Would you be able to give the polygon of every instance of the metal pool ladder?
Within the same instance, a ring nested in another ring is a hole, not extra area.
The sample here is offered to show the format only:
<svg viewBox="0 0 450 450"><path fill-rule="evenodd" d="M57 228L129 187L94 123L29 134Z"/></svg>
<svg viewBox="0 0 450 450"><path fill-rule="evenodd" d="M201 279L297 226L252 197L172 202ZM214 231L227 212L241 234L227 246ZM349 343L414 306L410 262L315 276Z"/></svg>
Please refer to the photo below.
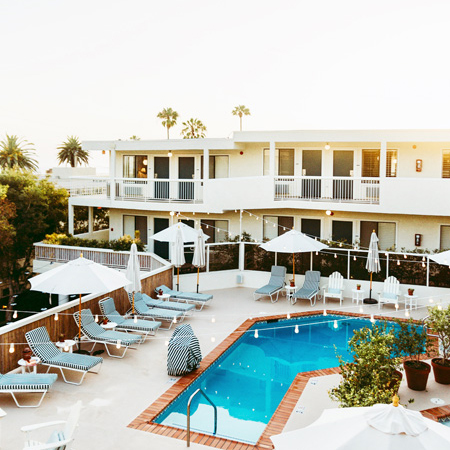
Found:
<svg viewBox="0 0 450 450"><path fill-rule="evenodd" d="M191 395L188 401L187 406L187 447L190 447L190 409L191 403L195 396L199 393L201 393L214 409L214 430L213 434L215 435L217 430L217 408L216 406L205 393L202 389L199 388Z"/></svg>

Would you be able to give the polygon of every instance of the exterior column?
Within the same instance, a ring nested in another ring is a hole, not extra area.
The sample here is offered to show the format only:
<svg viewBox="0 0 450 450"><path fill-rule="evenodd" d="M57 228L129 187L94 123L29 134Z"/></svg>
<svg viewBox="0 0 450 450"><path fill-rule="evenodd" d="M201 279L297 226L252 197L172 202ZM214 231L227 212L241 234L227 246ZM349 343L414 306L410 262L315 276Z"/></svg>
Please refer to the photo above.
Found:
<svg viewBox="0 0 450 450"><path fill-rule="evenodd" d="M116 152L115 145L111 147L110 152L110 197L111 201L114 201L115 199L116 185L115 187L116 169Z"/></svg>
<svg viewBox="0 0 450 450"><path fill-rule="evenodd" d="M88 209L88 232L91 236L93 234L94 230L94 208L89 206Z"/></svg>
<svg viewBox="0 0 450 450"><path fill-rule="evenodd" d="M209 150L208 148L204 148L203 151L203 178L205 181L209 179Z"/></svg>
<svg viewBox="0 0 450 450"><path fill-rule="evenodd" d="M274 177L275 175L275 142L271 141L273 142L270 142L269 153L269 173L270 177Z"/></svg>
<svg viewBox="0 0 450 450"><path fill-rule="evenodd" d="M383 141L379 144L381 144L380 149L380 178L385 178L386 176L387 150L387 141Z"/></svg>
<svg viewBox="0 0 450 450"><path fill-rule="evenodd" d="M71 198L69 196L68 213L68 230L69 234L73 235L74 231L74 207L71 202Z"/></svg>

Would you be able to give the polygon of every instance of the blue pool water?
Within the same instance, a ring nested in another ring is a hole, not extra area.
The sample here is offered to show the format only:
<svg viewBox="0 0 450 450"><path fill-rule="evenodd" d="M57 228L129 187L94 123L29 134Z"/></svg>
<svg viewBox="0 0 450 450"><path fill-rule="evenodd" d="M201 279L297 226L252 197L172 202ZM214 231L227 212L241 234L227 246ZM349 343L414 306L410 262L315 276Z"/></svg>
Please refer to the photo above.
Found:
<svg viewBox="0 0 450 450"><path fill-rule="evenodd" d="M296 375L301 372L337 367L338 363L336 352L346 360L351 360L351 355L348 349L348 342L353 335L353 331L371 325L368 319L352 318L339 315L315 316L288 319L275 322L260 322L256 324L238 340L194 382L167 407L153 422L169 426L186 429L186 412L188 399L196 389L201 388L218 408L217 432L216 436L248 443L255 444L258 440ZM191 405L191 430L207 434L213 434L214 419L213 409L201 394L197 394ZM258 339L254 334L254 329L258 330ZM297 324L299 333L295 333Z"/></svg>

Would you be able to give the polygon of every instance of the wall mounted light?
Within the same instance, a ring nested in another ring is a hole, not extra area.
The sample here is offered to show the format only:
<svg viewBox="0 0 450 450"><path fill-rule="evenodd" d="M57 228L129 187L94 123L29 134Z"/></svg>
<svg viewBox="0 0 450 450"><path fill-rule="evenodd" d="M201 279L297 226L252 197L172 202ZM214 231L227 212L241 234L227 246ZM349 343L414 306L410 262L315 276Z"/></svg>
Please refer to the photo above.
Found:
<svg viewBox="0 0 450 450"><path fill-rule="evenodd" d="M416 172L421 172L422 170L422 168L423 164L422 159L417 159L416 162Z"/></svg>
<svg viewBox="0 0 450 450"><path fill-rule="evenodd" d="M102 155L105 155L106 153L106 151L104 150L102 150Z"/></svg>
<svg viewBox="0 0 450 450"><path fill-rule="evenodd" d="M335 215L333 214L335 213L329 210L327 210L326 213L326 215L331 216Z"/></svg>
<svg viewBox="0 0 450 450"><path fill-rule="evenodd" d="M330 147L329 143L326 143L325 147L324 145L325 150L330 150L331 146Z"/></svg>
<svg viewBox="0 0 450 450"><path fill-rule="evenodd" d="M172 157L173 155L172 151L169 151L168 153L168 157Z"/></svg>
<svg viewBox="0 0 450 450"><path fill-rule="evenodd" d="M143 165L147 166L148 162L148 160L146 159L143 160Z"/></svg>

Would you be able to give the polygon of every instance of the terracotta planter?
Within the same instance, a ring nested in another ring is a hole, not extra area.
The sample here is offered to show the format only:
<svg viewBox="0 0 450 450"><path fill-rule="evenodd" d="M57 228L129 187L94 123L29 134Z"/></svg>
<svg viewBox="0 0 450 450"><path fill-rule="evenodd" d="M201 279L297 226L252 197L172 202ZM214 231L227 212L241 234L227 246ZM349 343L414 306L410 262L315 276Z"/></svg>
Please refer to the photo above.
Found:
<svg viewBox="0 0 450 450"><path fill-rule="evenodd" d="M435 358L431 360L431 364L433 368L434 376L436 382L442 384L446 384L446 385L450 384L450 366L444 366L438 363L435 362L443 359L441 358Z"/></svg>
<svg viewBox="0 0 450 450"><path fill-rule="evenodd" d="M412 296L414 294L414 290L412 289L408 289L408 295Z"/></svg>
<svg viewBox="0 0 450 450"><path fill-rule="evenodd" d="M428 377L431 370L431 366L424 362L420 362L422 367L423 368L417 368L408 364L411 361L405 361L403 364L407 381L407 384L410 389L417 391L424 391L426 388Z"/></svg>

